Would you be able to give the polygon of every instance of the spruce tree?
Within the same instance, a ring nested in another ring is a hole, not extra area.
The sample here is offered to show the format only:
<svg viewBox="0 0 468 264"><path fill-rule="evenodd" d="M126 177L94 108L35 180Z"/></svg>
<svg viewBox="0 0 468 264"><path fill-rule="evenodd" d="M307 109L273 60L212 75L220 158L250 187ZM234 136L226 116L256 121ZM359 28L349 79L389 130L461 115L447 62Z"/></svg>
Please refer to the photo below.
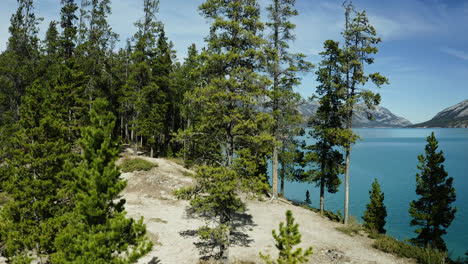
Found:
<svg viewBox="0 0 468 264"><path fill-rule="evenodd" d="M260 47L264 42L260 35L263 25L260 21L260 8L256 0L237 0L228 2L220 0L206 0L199 8L201 14L211 22L210 34L206 39L208 43L208 49L202 53L204 60L203 72L209 77L207 85L195 90L193 96L193 102L196 106L201 107L201 114L203 119L198 129L200 134L207 136L221 143L224 150L223 158L218 162L231 169L235 157L234 152L240 148L236 144L239 136L249 136L249 129L257 119L257 114L251 106L255 103L254 99L265 94L264 85L266 80L257 73L263 67L261 63L263 53Z"/></svg>
<svg viewBox="0 0 468 264"><path fill-rule="evenodd" d="M308 256L313 255L313 250L311 246L305 251L301 248L292 249L301 242L301 235L298 229L298 224L294 222L294 218L291 211L287 209L286 216L286 224L281 222L279 228L279 233L277 234L275 230L272 231L272 235L276 242L275 246L279 251L279 255L276 261L271 260L271 255L264 255L260 252L260 257L268 264L288 264L292 263L297 264L302 263L306 263L309 261Z"/></svg>
<svg viewBox="0 0 468 264"><path fill-rule="evenodd" d="M168 46L162 23L158 21L156 16L159 9L159 1L153 0L145 0L143 4L144 16L134 24L138 29L133 38L135 42L131 52L127 51L131 56L130 60L134 63L129 64L128 69L129 74L128 79L123 89L123 101L131 105L124 107L130 110L132 117L132 136L135 146L135 156L138 151L138 135L141 141L146 137L151 149L151 156L154 156L156 143L160 143L164 128L169 126L165 121L168 106L166 92L158 80L161 78L169 79L167 72L161 72L161 52L168 53L167 48ZM172 64L169 58L169 68Z"/></svg>
<svg viewBox="0 0 468 264"><path fill-rule="evenodd" d="M119 193L125 188L126 182L120 179L120 173L115 163L119 156L120 146L118 138L112 135L115 124L115 116L108 109L108 104L102 99L98 99L93 102L93 107L90 114L91 125L82 129L80 144L83 149L82 162L77 168L67 166L66 172L74 178L71 186L73 194L72 201L75 209L62 217L67 221L68 225L58 233L54 242L57 252L52 255L52 263L133 263L152 248L152 243L147 241L145 225L142 218L137 221L127 217L124 208L125 200L118 198Z"/></svg>
<svg viewBox="0 0 468 264"><path fill-rule="evenodd" d="M354 108L357 104L363 102L368 109L373 109L374 106L380 103L380 95L368 89L369 85L368 80L379 88L383 85L388 83L388 79L378 72L366 74L365 67L374 63L374 59L373 55L378 52L376 45L381 42L381 38L377 36L376 30L370 23L365 11L357 12L351 2L345 2L345 29L342 34L344 38L343 54L344 58L343 67L346 101L345 105L346 109L345 118L346 130L351 131ZM355 135L348 133L348 140L342 145L345 149L346 160L345 177L344 223L347 224L349 219L348 211L349 199L349 173L351 145L355 143L356 139ZM372 119L370 112L367 112L368 118Z"/></svg>
<svg viewBox="0 0 468 264"><path fill-rule="evenodd" d="M343 156L342 152L338 149L348 138L351 132L343 127L345 90L342 80L341 61L342 63L342 52L337 42L328 39L324 44L324 51L320 53L323 59L317 72L317 80L320 84L317 88L317 94L319 97L319 106L315 116L312 116L308 122L313 129L309 130L309 137L314 139L315 143L304 147L306 152L304 160L311 168L305 173L305 180L311 182L315 182L320 189L320 212L324 213L325 187L329 193L336 193L341 182L338 176L344 172Z"/></svg>
<svg viewBox="0 0 468 264"><path fill-rule="evenodd" d="M113 32L106 18L111 14L110 0L93 0L91 1L82 1L79 35L79 39L77 48L75 52L78 54L78 62L82 67L83 70L89 78L87 83L85 92L89 101L88 105L90 112L93 99L100 97L105 98L111 101L112 97L111 85L109 81L111 78L109 56L106 55L112 52L112 46L118 38L117 34Z"/></svg>
<svg viewBox="0 0 468 264"><path fill-rule="evenodd" d="M10 18L11 23L8 29L10 33L6 50L1 54L0 67L2 73L0 91L2 95L1 102L3 110L1 121L2 124L8 124L10 128L20 119L21 103L22 98L25 94L27 86L31 85L36 78L40 56L39 38L37 36L39 30L38 26L41 19L36 17L34 10L34 5L32 0L18 0L18 9ZM10 135L5 136L10 137Z"/></svg>
<svg viewBox="0 0 468 264"><path fill-rule="evenodd" d="M195 176L197 183L195 187L179 191L179 197L190 198L190 206L194 211L208 220L208 225L200 227L198 233L201 239L208 241L215 246L218 250L214 257L221 260L224 263L229 263L229 247L231 243L230 234L232 227L231 221L235 213L242 213L245 209L245 205L240 198L236 195L238 187L238 177L234 171L223 167L218 167L200 166Z"/></svg>
<svg viewBox="0 0 468 264"><path fill-rule="evenodd" d="M266 25L270 30L268 37L267 57L268 65L267 69L273 84L269 93L270 101L265 104L271 108L274 121L273 130L274 139L279 143L273 147L272 166L272 194L273 198L277 198L278 194L278 158L280 145L285 143L288 134L298 132L294 130L302 123L302 119L296 108L299 103L300 96L293 91L293 87L300 84L300 78L296 75L300 72L308 72L314 65L304 60L305 55L300 53L296 54L292 54L289 50L289 43L295 39L293 32L295 25L290 21L293 17L298 15L298 11L294 8L295 0L272 0L270 5L267 7L268 17L268 21Z"/></svg>
<svg viewBox="0 0 468 264"><path fill-rule="evenodd" d="M75 22L78 18L76 14L78 7L74 0L61 0L62 7L61 10L61 18L60 25L63 30L63 33L61 39L61 52L65 60L68 60L74 53L76 45L75 40L76 42L77 36L77 27L75 26Z"/></svg>
<svg viewBox="0 0 468 264"><path fill-rule="evenodd" d="M414 231L419 235L409 241L423 248L429 246L444 251L447 249L444 241L442 237L454 219L457 208L451 205L456 199L455 189L453 186L453 178L449 177L443 164L445 160L442 150L438 152L438 142L435 137L434 132L427 138L427 144L425 147L425 155L418 155L419 164L417 168L421 171L416 174L416 193L420 199L411 201L409 212L412 219L409 225L419 227Z"/></svg>
<svg viewBox="0 0 468 264"><path fill-rule="evenodd" d="M160 127L152 135L158 135L159 140L154 140L152 144L157 143L160 155L167 156L170 147L170 143L177 121L176 112L178 108L176 100L176 93L173 78L174 67L172 59L172 51L171 44L166 36L163 25L161 25L155 51L155 56L152 62L152 73L154 80L154 82L158 88L158 94L153 95L154 99L154 102L152 102L153 116L158 116L157 118L149 116L148 121ZM159 97L159 101L155 99Z"/></svg>
<svg viewBox="0 0 468 264"><path fill-rule="evenodd" d="M3 187L12 200L5 206L1 212L4 223L1 227L1 236L6 245L2 254L10 261L17 262L33 260L28 257L29 252L34 252L33 258L41 262L48 261L51 253L55 252L54 239L56 235L64 226L60 216L70 210L70 205L63 193L71 179L63 171L65 163L72 163L75 158L71 151L71 147L66 138L67 133L65 123L61 120L55 103L57 99L54 90L49 84L36 81L32 86L28 87L22 101L20 128L11 140L12 148L9 152L9 158L5 160L7 177L3 183Z"/></svg>
<svg viewBox="0 0 468 264"><path fill-rule="evenodd" d="M384 194L382 193L379 184L376 178L372 184L372 188L369 192L370 198L370 202L366 206L366 210L363 217L364 223L364 227L374 232L379 232L377 233L383 234L387 232L384 228L386 222L385 219L387 215L386 207L383 202L384 200Z"/></svg>

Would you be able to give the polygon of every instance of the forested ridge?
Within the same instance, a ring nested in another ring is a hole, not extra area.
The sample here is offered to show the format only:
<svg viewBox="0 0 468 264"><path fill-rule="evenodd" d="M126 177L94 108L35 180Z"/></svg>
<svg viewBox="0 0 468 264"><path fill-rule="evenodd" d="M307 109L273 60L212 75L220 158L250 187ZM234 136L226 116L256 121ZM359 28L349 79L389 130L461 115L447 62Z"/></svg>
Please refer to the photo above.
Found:
<svg viewBox="0 0 468 264"><path fill-rule="evenodd" d="M173 44L166 34L164 24L159 18L159 0L141 0L143 16L135 21L136 31L132 36L118 36L108 23L112 0L61 0L60 21L51 21L43 39L39 38L40 14L35 13L33 0L18 0L18 9L11 17L7 47L0 55L0 192L7 197L0 214L0 252L10 263L29 263L34 259L42 263L133 263L152 249L142 221L126 217L125 202L118 194L127 186L115 164L123 145L132 149L135 156L142 153L151 157L177 157L196 170L196 185L177 191L179 199L189 199L192 211L207 221L198 231L201 240L214 240L218 251L216 258L228 262L233 216L245 212L245 202L238 196L241 192L253 195L269 195L274 203L284 192L284 180L309 182L320 188L320 212L324 213L324 192L336 193L341 184L340 175L344 174L346 195L343 223L348 224L349 158L352 146L359 138L351 129L354 105L363 104L370 110L380 103L380 95L368 89L370 84L379 88L389 81L379 73L366 73L366 66L373 63L380 39L363 10L359 11L349 1L343 4L345 26L342 31L343 41L325 40L320 63L314 66L304 54L291 52L295 37L292 19L299 14L294 0L270 0L266 9L262 9L257 0L205 0L196 11L211 25L205 48L190 46L182 63L177 60ZM303 120L297 109L303 100L296 90L301 81L300 74L316 74L319 85L310 99L320 103L317 113L308 120ZM312 146L300 141L298 136L304 135L303 122L309 124L308 136L316 141ZM369 225L382 232L385 221L370 215L381 226ZM272 161L272 186L268 182L267 163ZM127 40L124 48L117 48L122 38ZM313 253L311 248L299 260L307 261L306 256ZM268 113L259 111L260 107L271 109ZM297 233L297 226L287 226ZM289 211L286 219L293 219Z"/></svg>

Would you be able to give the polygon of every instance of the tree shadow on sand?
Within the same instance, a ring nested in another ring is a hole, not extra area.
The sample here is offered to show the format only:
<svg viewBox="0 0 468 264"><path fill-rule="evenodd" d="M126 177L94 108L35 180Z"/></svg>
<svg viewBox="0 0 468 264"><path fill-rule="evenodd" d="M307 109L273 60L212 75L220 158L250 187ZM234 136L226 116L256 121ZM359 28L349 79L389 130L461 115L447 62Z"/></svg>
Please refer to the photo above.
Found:
<svg viewBox="0 0 468 264"><path fill-rule="evenodd" d="M230 241L230 246L235 246L250 247L251 243L255 241L245 232L247 232L257 225L253 221L252 215L245 213L235 213L232 218L231 222ZM207 260L213 258L219 258L219 252L216 250L219 245L213 240L199 240L193 243L199 251L202 260ZM194 237L198 236L198 229L194 230L187 230L179 232L179 236L180 235L185 238L188 237ZM197 218L198 215L189 208L186 211L188 216L192 218Z"/></svg>
<svg viewBox="0 0 468 264"><path fill-rule="evenodd" d="M154 257L147 263L150 264L160 264L162 263L160 259L156 257Z"/></svg>

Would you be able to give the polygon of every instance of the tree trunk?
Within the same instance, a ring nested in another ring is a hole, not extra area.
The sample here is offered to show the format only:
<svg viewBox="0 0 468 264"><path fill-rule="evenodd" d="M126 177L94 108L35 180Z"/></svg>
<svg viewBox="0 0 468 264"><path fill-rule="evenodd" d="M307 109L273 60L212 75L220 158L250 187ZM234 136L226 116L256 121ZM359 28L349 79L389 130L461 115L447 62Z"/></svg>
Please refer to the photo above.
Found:
<svg viewBox="0 0 468 264"><path fill-rule="evenodd" d="M138 154L138 136L136 136L136 130L135 133L135 135L134 139L135 137L134 145L135 143L134 148L134 156L137 156Z"/></svg>
<svg viewBox="0 0 468 264"><path fill-rule="evenodd" d="M274 47L276 52L275 55L274 69L273 78L273 91L278 91L279 85L279 25L280 21L279 20L278 15L274 19ZM278 199L278 147L274 146L273 154L272 175L272 199ZM274 122L275 122L274 127L274 136L276 142L278 139L278 121L279 117L278 117L276 112L278 109L278 100L277 95L278 94L274 93L273 104L272 108L273 112ZM274 2L275 14L278 14L279 9L279 2L276 0Z"/></svg>
<svg viewBox="0 0 468 264"><path fill-rule="evenodd" d="M324 212L324 198L325 180L323 179L321 179L320 184L320 211L322 215Z"/></svg>
<svg viewBox="0 0 468 264"><path fill-rule="evenodd" d="M284 197L284 176L280 176L280 193L279 195L283 197Z"/></svg>
<svg viewBox="0 0 468 264"><path fill-rule="evenodd" d="M233 161L234 144L234 140L232 136L231 137L230 132L229 130L226 136L227 141L226 150L227 162L227 166L225 166L229 169L231 169Z"/></svg>
<svg viewBox="0 0 468 264"><path fill-rule="evenodd" d="M273 158L272 163L273 161L272 172L272 197L273 199L277 199L278 197L278 148L279 147L275 146L273 152Z"/></svg>
<svg viewBox="0 0 468 264"><path fill-rule="evenodd" d="M348 213L349 195L349 174L350 156L350 152L348 148L346 151L346 161L345 180L345 188L344 215L344 224L347 225L349 221Z"/></svg>
<svg viewBox="0 0 468 264"><path fill-rule="evenodd" d="M120 120L120 124L121 136L121 140L124 141L124 120L123 115L122 113Z"/></svg>
<svg viewBox="0 0 468 264"><path fill-rule="evenodd" d="M152 139L153 137L153 143L152 141L151 148L150 157L153 158L154 158L154 145L155 139L154 141L155 137L153 134Z"/></svg>

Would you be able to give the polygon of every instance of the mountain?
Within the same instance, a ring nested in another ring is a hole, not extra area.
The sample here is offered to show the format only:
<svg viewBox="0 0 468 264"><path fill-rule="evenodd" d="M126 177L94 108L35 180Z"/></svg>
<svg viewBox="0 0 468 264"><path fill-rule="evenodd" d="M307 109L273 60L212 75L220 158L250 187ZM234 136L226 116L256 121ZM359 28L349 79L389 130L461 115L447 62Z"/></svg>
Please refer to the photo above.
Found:
<svg viewBox="0 0 468 264"><path fill-rule="evenodd" d="M411 127L436 127L459 128L468 128L468 99L467 99L455 105L445 109L437 114L431 120L418 124L410 126Z"/></svg>
<svg viewBox="0 0 468 264"><path fill-rule="evenodd" d="M373 110L369 111L374 115L374 120L368 120L367 115L365 111L365 107L362 105L356 105L353 118L353 127L358 128L386 127L406 127L412 125L411 122L401 117L395 115L385 107L378 106ZM317 110L319 106L319 103L315 101L313 102L308 102L304 101L298 108L299 112L306 118L307 118L314 114Z"/></svg>

